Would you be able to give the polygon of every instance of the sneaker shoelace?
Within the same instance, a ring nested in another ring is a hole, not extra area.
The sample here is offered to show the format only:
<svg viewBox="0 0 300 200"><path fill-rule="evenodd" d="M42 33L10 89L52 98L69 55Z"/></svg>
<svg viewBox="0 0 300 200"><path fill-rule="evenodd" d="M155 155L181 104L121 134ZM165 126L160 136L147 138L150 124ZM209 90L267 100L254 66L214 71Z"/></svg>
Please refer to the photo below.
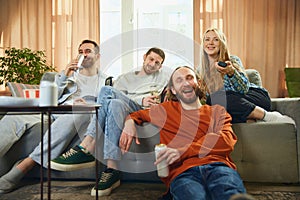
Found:
<svg viewBox="0 0 300 200"><path fill-rule="evenodd" d="M109 180L112 176L114 174L110 173L103 172L101 176L100 182L105 182Z"/></svg>
<svg viewBox="0 0 300 200"><path fill-rule="evenodd" d="M73 155L77 153L77 151L71 148L70 150L63 154L62 155L65 159L72 156Z"/></svg>

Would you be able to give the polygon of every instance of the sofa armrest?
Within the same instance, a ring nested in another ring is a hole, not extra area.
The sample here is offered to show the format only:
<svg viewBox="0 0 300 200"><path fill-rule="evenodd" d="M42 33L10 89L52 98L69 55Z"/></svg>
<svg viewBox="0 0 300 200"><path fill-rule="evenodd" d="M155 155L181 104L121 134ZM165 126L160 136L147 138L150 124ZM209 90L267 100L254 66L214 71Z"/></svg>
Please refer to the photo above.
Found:
<svg viewBox="0 0 300 200"><path fill-rule="evenodd" d="M294 120L296 124L296 132L298 155L298 164L300 160L300 98L272 98L271 100L272 110L275 110L285 115L287 115L294 119ZM298 165L298 171L300 172L300 165ZM299 175L299 181L300 179L300 173L297 175Z"/></svg>

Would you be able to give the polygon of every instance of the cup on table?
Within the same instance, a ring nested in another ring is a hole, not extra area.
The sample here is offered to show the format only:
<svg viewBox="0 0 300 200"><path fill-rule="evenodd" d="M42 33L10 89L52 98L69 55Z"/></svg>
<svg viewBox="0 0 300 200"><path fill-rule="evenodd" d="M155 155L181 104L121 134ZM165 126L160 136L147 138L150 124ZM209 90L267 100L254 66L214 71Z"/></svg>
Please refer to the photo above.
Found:
<svg viewBox="0 0 300 200"><path fill-rule="evenodd" d="M39 98L40 94L39 96L39 89L23 89L24 98Z"/></svg>

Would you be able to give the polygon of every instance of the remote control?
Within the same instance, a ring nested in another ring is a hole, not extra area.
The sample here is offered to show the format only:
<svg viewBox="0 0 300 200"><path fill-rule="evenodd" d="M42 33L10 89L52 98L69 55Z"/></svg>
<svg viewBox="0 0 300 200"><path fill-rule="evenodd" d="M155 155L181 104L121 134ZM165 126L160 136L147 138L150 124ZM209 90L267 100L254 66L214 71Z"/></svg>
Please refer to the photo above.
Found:
<svg viewBox="0 0 300 200"><path fill-rule="evenodd" d="M218 65L222 67L226 67L228 65L224 62L220 61L219 60Z"/></svg>

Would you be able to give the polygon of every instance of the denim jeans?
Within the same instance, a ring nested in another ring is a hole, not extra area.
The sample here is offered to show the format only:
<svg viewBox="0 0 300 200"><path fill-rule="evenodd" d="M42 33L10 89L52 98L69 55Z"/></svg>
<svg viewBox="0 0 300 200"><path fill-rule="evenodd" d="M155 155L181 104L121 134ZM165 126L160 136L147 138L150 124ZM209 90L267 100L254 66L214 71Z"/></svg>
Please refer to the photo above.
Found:
<svg viewBox="0 0 300 200"><path fill-rule="evenodd" d="M103 86L100 91L97 101L97 103L101 105L98 112L98 116L99 130L100 134L104 134L103 151L103 159L120 160L121 158L121 152L119 146L119 139L123 129L125 118L131 113L142 109L142 107L123 93L116 89L110 86ZM85 135L88 135L96 139L96 121L95 117L94 117L88 127ZM95 144L99 144L98 140Z"/></svg>
<svg viewBox="0 0 300 200"><path fill-rule="evenodd" d="M236 170L233 169L220 162L208 164L207 165L199 166L191 168L179 175L171 182L170 187L170 191L172 195L174 200L180 200L184 199L195 200L227 200L233 195L237 193L246 193L246 190L243 184L242 180Z"/></svg>

